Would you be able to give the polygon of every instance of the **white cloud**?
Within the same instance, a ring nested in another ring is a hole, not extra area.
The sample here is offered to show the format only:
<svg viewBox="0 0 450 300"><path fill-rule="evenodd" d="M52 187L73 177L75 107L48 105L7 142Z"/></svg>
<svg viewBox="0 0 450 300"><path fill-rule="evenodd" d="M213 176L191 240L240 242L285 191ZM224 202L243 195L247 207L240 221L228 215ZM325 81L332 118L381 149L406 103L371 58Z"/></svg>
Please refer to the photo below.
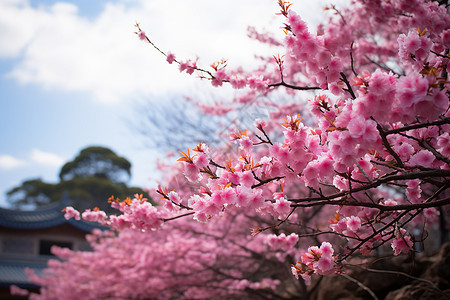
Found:
<svg viewBox="0 0 450 300"><path fill-rule="evenodd" d="M37 164L46 167L52 168L59 167L63 164L65 159L56 154L52 153L43 151L35 148L30 151L28 156L26 159L14 157L14 156L6 154L0 155L0 169L7 170L12 170L21 167L25 166L29 167Z"/></svg>
<svg viewBox="0 0 450 300"><path fill-rule="evenodd" d="M274 14L278 11L276 0L229 0L225 1L195 0L190 1L182 0L162 1L126 0L113 4L107 4L97 17L88 19L81 16L76 6L59 2L51 6L31 7L27 0L9 0L0 3L0 57L20 57L19 61L7 75L24 84L37 84L46 88L67 91L79 91L91 93L95 98L106 102L127 99L134 96L156 95L184 90L190 86L198 84L197 80L177 71L175 66L169 66L162 57L150 46L139 41L133 33L134 29L133 24L138 21L154 42L166 51L171 50L180 58L193 58L198 55L202 65L207 66L214 61L223 58L228 58L231 66L235 66L253 61L253 55L260 46L246 37L246 29L248 25L254 25L258 28L266 27L282 35L280 28L283 18ZM329 1L314 1L315 5L299 3L297 9L309 15L311 6L322 5ZM321 14L317 12L309 17L316 20Z"/></svg>
<svg viewBox="0 0 450 300"><path fill-rule="evenodd" d="M50 167L59 167L64 163L64 159L61 157L55 154L47 152L42 151L38 149L32 149L30 156L31 161L39 164L42 165Z"/></svg>
<svg viewBox="0 0 450 300"><path fill-rule="evenodd" d="M10 155L0 155L0 169L9 170L10 170L26 165L26 162L23 160Z"/></svg>

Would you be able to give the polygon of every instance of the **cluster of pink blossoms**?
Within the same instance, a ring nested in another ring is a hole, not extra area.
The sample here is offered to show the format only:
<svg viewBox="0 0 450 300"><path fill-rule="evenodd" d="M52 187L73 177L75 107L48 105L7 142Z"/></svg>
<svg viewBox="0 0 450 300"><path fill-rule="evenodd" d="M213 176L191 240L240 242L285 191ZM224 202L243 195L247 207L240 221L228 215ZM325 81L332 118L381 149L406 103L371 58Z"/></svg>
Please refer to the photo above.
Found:
<svg viewBox="0 0 450 300"><path fill-rule="evenodd" d="M288 251L294 248L297 243L299 239L298 235L294 233L292 233L286 236L283 232L282 234L278 235L273 234L271 235L267 235L267 241L270 246L272 249Z"/></svg>
<svg viewBox="0 0 450 300"><path fill-rule="evenodd" d="M246 105L269 105L273 112L264 120L256 120L253 132L234 128L230 132L230 143L220 149L211 149L202 143L181 153L180 166L169 168L175 173L168 186L179 184L176 191L161 187L156 191L162 202L155 206L137 196L133 199L111 202L122 214L108 217L94 209L81 214L82 218L108 225L115 229L125 229L139 232L164 228L163 224L187 215L204 224L177 223L184 231L176 236L184 245L183 252L173 252L178 241L168 235L156 234L165 247L151 254L165 262L153 261L146 246L135 260L148 267L145 262L150 261L170 279L171 272L188 273L184 260L191 262L191 269L199 270L210 261L218 262L211 269L223 266L225 277L220 283L238 290L267 288L276 290L285 281L263 278L250 282L245 271L228 268L230 261L221 261L220 257L229 257L258 274L259 269L248 258L257 253L286 253L290 255L274 255L279 261L300 253L300 260L291 268L294 275L309 284L312 274L327 275L345 271L345 264L353 255L376 255L375 250L386 246L395 255L412 251L415 241L412 228L429 228L440 219L448 222L450 163L450 124L448 75L450 38L450 17L445 7L434 1L399 0L391 1L371 1L353 0L350 8L339 11L333 7L338 16L312 34L300 16L291 10L285 1L279 1L285 21L284 55L263 60L263 65L252 72L228 69L224 60L212 65L211 71L199 67L196 60L178 61L172 53L164 54L169 64L178 64L180 72L197 73L217 87L227 83L243 92L227 105L203 105L204 112L226 115L232 109L240 110ZM264 97L284 86L287 96L301 95L296 91L322 90L310 97L310 106L275 103ZM151 277L146 283L152 288L166 285L143 267L135 272ZM239 224L249 224L248 219L261 221L251 237L247 227L245 237ZM321 244L304 251L302 239L312 236ZM190 287L184 296L202 296L199 287ZM79 219L81 213L66 207L65 216ZM198 244L199 225L211 226ZM263 39L253 32L252 36L278 46L271 38ZM168 253L173 253L174 261L164 260ZM139 37L151 43L139 28ZM244 248L247 252L237 258L231 252L241 253ZM233 234L246 242L241 244L233 238ZM202 295L210 295L215 289L210 289ZM334 249L339 249L339 255L334 255ZM156 239L150 246L159 245ZM120 247L121 240L113 240ZM226 243L227 249L219 241Z"/></svg>
<svg viewBox="0 0 450 300"><path fill-rule="evenodd" d="M335 266L335 260L333 256L334 250L331 244L327 242L323 242L320 247L315 246L309 247L307 252L303 253L301 256L301 261L297 261L297 264L292 266L291 270L294 275L298 278L299 275L305 280L306 284L309 284L311 280L311 274L316 273L322 275L327 275L335 273L338 270Z"/></svg>
<svg viewBox="0 0 450 300"><path fill-rule="evenodd" d="M128 198L121 202L113 197L110 198L111 206L123 213L119 215L113 215L107 216L106 213L98 209L86 209L81 215L84 220L98 223L109 226L113 229L121 230L126 228L130 228L144 231L149 230L155 230L161 227L165 214L167 214L167 210L162 210L158 209L140 195L136 194L133 199ZM80 213L72 207L65 207L65 219L75 218L75 219L80 221Z"/></svg>
<svg viewBox="0 0 450 300"><path fill-rule="evenodd" d="M355 1L353 11L381 16L371 20L374 26L389 27L406 34L395 35L391 29L379 37L381 42L371 48L360 21L341 11L339 21L334 21L325 29L320 27L316 35L308 31L307 24L283 1L279 1L286 20L286 56L275 58L282 79L268 73L251 77L225 68L214 67L215 73L209 73L213 86L221 86L225 81L240 89L246 87L267 94L277 86L285 86L294 90L302 84L309 84L321 89L330 91L332 95L317 95L313 101L311 111L317 121L315 128L305 125L299 115L284 116L283 141L273 143L266 134L274 129L264 121L255 125L259 135L235 130L231 131L231 138L238 146L238 154L223 163L206 150L183 160L184 172L188 179L201 186L201 192L190 196L184 205L192 209L195 219L204 222L234 207L249 209L283 220L288 217L299 201L287 194L273 191L278 182L292 186L304 184L325 201L322 190L331 186L338 191L346 192L355 189L374 191L374 196L356 192L351 195L352 201L362 202L363 210L350 207L338 210L338 218L331 223L332 230L346 239L351 253L358 248L362 254L370 254L378 245L391 241L396 254L412 248L410 236L402 233L400 238L394 225L401 217L400 210L383 213L367 204L379 192L364 187L388 175L390 166L394 173L401 174L397 168L411 168L404 171L423 168L444 170L448 168L448 161L443 158L448 151L448 125L405 130L405 134L389 134L390 130L394 131L415 122L430 122L443 117L449 107L447 83L439 74L448 63L445 51L449 34L443 24L450 24L450 19L442 7L430 2L410 6L403 0L391 5L384 2L378 4ZM421 180L415 179L405 181L408 187L405 194L413 205L426 200L420 196ZM374 54L387 61L397 59L399 64L392 68L370 59L363 52ZM378 201L379 205L392 206L404 204L406 199L388 197ZM433 207L422 209L427 222L435 222L438 211ZM397 20L397 14L402 15L402 11L418 17L409 19L402 16ZM430 146L425 148L421 141L426 139ZM268 144L267 150L261 150L260 144ZM391 226L378 226L384 222L391 222ZM309 75L307 79L297 76L301 73ZM397 68L406 66L403 75ZM374 223L377 227L362 226ZM351 33L351 27L359 29ZM366 26L369 34L372 29ZM242 103L239 97L235 102Z"/></svg>

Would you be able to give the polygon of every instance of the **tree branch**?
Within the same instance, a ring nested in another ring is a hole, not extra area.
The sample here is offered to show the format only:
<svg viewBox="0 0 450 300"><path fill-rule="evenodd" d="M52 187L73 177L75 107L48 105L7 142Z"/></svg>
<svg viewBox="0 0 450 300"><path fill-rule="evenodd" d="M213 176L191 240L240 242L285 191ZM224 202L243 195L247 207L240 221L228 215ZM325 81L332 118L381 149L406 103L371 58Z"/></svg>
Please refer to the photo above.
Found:
<svg viewBox="0 0 450 300"><path fill-rule="evenodd" d="M302 87L293 85L286 83L283 81L277 83L271 84L268 85L269 88L272 87L284 86L291 89L298 90L318 90L322 89L319 87Z"/></svg>
<svg viewBox="0 0 450 300"><path fill-rule="evenodd" d="M287 199L295 203L304 202L310 202L324 200L331 201L332 203L338 202L342 202L342 200L336 201L332 201L330 200L337 198L349 195L351 193L367 190L377 187L383 184L398 180L403 180L418 179L430 177L450 177L450 170L442 169L437 169L435 170L424 171L416 172L411 172L402 174L388 175L380 178L364 185L356 187L351 190L344 191L330 195L321 197L314 197L294 199ZM350 205L349 202L345 204Z"/></svg>
<svg viewBox="0 0 450 300"><path fill-rule="evenodd" d="M396 129L388 130L384 132L386 136L392 134L396 134L402 132L411 130L416 129L423 128L431 126L437 126L446 124L450 124L450 117L444 117L439 120L431 122L421 123L416 124L402 127Z"/></svg>
<svg viewBox="0 0 450 300"><path fill-rule="evenodd" d="M340 79L346 84L347 88L342 90L349 92L352 98L352 99L356 99L356 95L355 95L351 86L345 74L346 73L340 72L341 77Z"/></svg>
<svg viewBox="0 0 450 300"><path fill-rule="evenodd" d="M377 121L377 130L378 130L383 142L383 144L388 152L393 156L399 167L404 168L404 165L402 161L398 155L392 148L390 145L388 139L387 141L387 136L380 124ZM376 122L373 118L372 119Z"/></svg>

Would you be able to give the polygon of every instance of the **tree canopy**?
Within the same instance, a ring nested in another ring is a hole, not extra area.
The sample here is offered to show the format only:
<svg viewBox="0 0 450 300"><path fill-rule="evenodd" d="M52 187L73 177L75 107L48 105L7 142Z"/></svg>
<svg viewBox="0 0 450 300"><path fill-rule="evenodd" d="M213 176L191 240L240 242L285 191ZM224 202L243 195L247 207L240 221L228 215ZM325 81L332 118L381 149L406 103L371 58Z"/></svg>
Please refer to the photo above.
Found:
<svg viewBox="0 0 450 300"><path fill-rule="evenodd" d="M32 179L24 181L21 185L13 188L7 192L7 200L13 209L28 209L43 206L61 200L66 192L72 201L74 206L80 209L85 209L96 206L102 209L111 210L107 202L108 197L112 195L123 198L137 193L146 195L148 198L148 194L138 187L129 187L125 182L131 177L131 163L125 158L119 156L111 150L105 147L93 146L81 150L74 160L66 163L61 169L60 174L60 182L54 184L45 182L40 179Z"/></svg>
<svg viewBox="0 0 450 300"><path fill-rule="evenodd" d="M129 180L131 175L131 163L125 158L118 155L108 148L96 146L92 146L82 150L74 160L66 163L61 169L58 177L63 181L79 178L90 178L92 177L105 178L113 182L125 182Z"/></svg>

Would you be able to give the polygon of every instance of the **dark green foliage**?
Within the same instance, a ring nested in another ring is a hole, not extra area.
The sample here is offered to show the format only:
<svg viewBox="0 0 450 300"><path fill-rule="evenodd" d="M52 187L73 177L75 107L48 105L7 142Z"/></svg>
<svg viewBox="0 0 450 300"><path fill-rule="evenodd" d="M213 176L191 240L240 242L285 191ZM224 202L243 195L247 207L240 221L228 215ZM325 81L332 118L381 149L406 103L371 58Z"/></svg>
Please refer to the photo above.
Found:
<svg viewBox="0 0 450 300"><path fill-rule="evenodd" d="M52 196L56 185L43 182L40 178L23 181L21 185L13 188L7 192L7 201L11 204L13 208L26 207L24 206L32 205L41 206L52 202Z"/></svg>
<svg viewBox="0 0 450 300"><path fill-rule="evenodd" d="M128 181L131 175L131 163L126 159L117 155L111 150L107 148L95 146L96 147L90 147L83 149L75 159L65 164L61 169L59 176L61 180L71 180L77 178L93 178L91 177L105 178L114 182L124 182Z"/></svg>
<svg viewBox="0 0 450 300"><path fill-rule="evenodd" d="M112 195L121 199L137 194L143 194L145 198L150 198L148 193L137 187L129 187L125 182L130 178L131 172L131 165L129 161L122 157L117 156L114 152L107 148L101 147L89 147L82 150L78 156L72 161L65 164L60 171L60 182L55 184L46 183L39 179L33 179L24 181L21 185L12 189L7 192L7 200L13 209L24 209L37 208L55 202L60 201L65 193L68 193L74 207L80 210L97 207L111 213L115 213L118 211L111 209L107 199Z"/></svg>

